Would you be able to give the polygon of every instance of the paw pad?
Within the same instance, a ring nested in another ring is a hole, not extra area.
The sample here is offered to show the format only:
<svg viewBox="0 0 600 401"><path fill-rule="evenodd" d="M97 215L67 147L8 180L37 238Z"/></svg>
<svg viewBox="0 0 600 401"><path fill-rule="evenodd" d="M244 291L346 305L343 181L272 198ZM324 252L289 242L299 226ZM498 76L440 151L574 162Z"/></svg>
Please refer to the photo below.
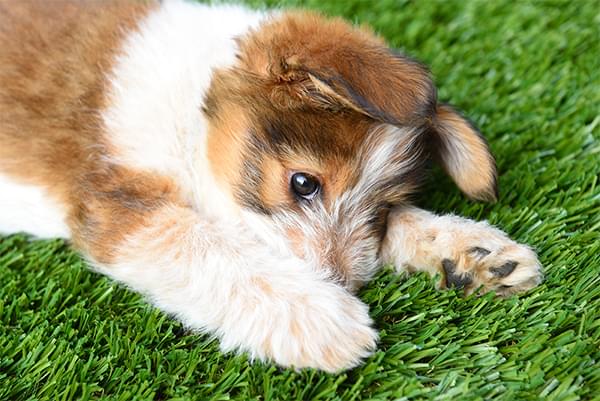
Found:
<svg viewBox="0 0 600 401"><path fill-rule="evenodd" d="M514 271L518 264L518 262L514 261L509 261L502 265L502 266L490 268L490 272L495 276L501 278L506 277L512 273Z"/></svg>
<svg viewBox="0 0 600 401"><path fill-rule="evenodd" d="M461 289L473 282L473 279L471 275L467 273L463 274L456 274L456 264L449 259L442 259L442 266L445 273L446 287L448 288L455 287L453 288Z"/></svg>
<svg viewBox="0 0 600 401"><path fill-rule="evenodd" d="M468 252L474 256L480 259L483 258L491 253L491 251L485 248L479 247L473 247L469 249Z"/></svg>

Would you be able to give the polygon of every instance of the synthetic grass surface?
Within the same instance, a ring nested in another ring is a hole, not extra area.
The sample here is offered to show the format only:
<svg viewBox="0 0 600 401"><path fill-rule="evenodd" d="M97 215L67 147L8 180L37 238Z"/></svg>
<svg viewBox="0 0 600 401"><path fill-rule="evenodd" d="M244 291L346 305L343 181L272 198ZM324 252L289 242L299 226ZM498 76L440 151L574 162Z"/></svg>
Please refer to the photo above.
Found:
<svg viewBox="0 0 600 401"><path fill-rule="evenodd" d="M360 294L369 304L381 336L379 351L358 368L336 376L312 371L294 372L263 364L250 364L244 356L222 355L215 340L185 332L180 325L145 303L139 296L86 269L79 257L60 241L33 241L21 235L0 239L0 400L150 399L355 400L377 399L498 400L559 400L600 399L600 47L600 5L595 1L545 2L513 1L316 1L282 3L287 6L301 4L372 26L395 46L427 63L436 77L442 100L450 101L468 114L487 136L499 163L501 198L495 206L468 202L441 173L435 173L420 204L438 212L453 212L477 219L487 218L517 240L535 246L545 267L546 282L525 295L501 301L490 296L464 299L455 291L437 292L427 276L399 277L386 270Z"/></svg>

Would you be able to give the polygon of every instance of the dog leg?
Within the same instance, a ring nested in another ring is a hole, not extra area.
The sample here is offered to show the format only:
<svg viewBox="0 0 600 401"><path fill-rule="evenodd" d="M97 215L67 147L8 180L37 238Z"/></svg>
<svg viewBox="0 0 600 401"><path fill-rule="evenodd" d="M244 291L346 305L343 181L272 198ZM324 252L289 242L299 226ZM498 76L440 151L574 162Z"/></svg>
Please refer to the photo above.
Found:
<svg viewBox="0 0 600 401"><path fill-rule="evenodd" d="M451 215L440 216L415 208L397 208L390 213L387 233L382 245L381 258L384 263L393 263L399 271L426 271L432 275L440 273L443 278L440 284L441 288L455 287L464 289L467 295L481 287L482 292L495 291L498 295L505 296L527 290L539 284L542 279L541 266L536 255L528 246L519 244L507 237L505 233L493 227L486 222L477 222Z"/></svg>
<svg viewBox="0 0 600 401"><path fill-rule="evenodd" d="M281 366L310 367L332 372L355 366L375 348L377 334L372 328L367 306L340 286L324 278L296 257L276 254L239 225L228 227L223 224L202 219L195 211L182 206L168 205L153 211L136 230L115 246L108 261L92 261L98 270L146 295L161 309L176 316L189 327L215 334L220 339L223 350L247 351L252 359L272 360Z"/></svg>

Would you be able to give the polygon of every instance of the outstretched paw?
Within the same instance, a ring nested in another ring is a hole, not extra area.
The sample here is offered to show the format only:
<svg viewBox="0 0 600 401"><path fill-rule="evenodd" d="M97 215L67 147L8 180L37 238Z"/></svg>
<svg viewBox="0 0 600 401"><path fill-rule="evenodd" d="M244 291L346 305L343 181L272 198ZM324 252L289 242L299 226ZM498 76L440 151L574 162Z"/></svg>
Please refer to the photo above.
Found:
<svg viewBox="0 0 600 401"><path fill-rule="evenodd" d="M466 293L495 291L499 295L504 296L525 291L539 284L542 280L542 268L534 251L527 246L513 241L503 232L485 222L477 222L453 215L438 216L425 211L413 208L397 208L388 216L388 230L382 244L381 261L393 263L398 271L425 271L433 275L441 273L443 278L439 286L443 288L462 288Z"/></svg>

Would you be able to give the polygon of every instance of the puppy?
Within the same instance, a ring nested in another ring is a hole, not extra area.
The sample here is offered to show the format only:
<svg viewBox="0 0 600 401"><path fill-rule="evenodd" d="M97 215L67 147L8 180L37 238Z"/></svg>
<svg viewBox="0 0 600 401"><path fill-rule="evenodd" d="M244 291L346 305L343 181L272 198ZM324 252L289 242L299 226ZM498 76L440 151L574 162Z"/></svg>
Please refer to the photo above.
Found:
<svg viewBox="0 0 600 401"><path fill-rule="evenodd" d="M375 348L377 337L365 305L353 293L384 264L393 264L398 271L425 271L443 276L440 286L507 295L530 289L541 281L541 268L534 252L489 225L453 216L438 216L410 206L408 197L418 188L426 160L435 158L467 196L492 202L496 197L496 166L485 141L472 125L449 106L438 102L432 78L422 65L390 49L369 30L307 12L258 12L235 6L209 6L173 1L109 1L95 2L29 0L0 4L0 232L7 234L24 231L38 237L67 238L95 269L147 296L156 306L180 319L186 326L217 336L223 349L246 352L253 358L298 368L311 367L333 372L355 366Z"/></svg>

